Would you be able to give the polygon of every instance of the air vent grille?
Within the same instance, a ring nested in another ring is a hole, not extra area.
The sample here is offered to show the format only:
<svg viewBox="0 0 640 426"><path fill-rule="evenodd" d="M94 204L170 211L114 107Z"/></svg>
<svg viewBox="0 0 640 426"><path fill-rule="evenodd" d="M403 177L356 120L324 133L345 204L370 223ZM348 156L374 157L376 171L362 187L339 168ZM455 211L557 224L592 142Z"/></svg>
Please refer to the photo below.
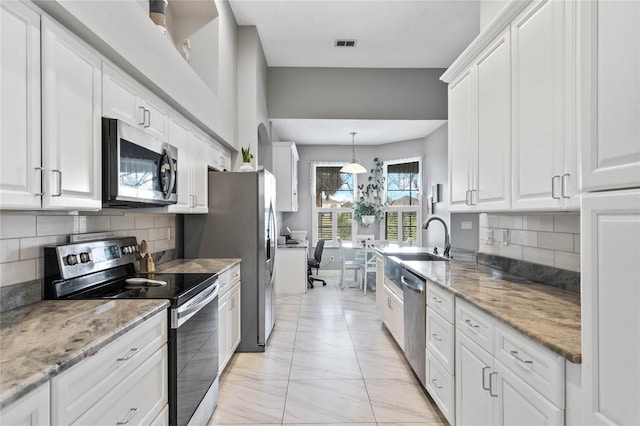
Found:
<svg viewBox="0 0 640 426"><path fill-rule="evenodd" d="M343 39L339 40L336 40L335 43L335 47L355 47L357 43L357 40L348 40Z"/></svg>

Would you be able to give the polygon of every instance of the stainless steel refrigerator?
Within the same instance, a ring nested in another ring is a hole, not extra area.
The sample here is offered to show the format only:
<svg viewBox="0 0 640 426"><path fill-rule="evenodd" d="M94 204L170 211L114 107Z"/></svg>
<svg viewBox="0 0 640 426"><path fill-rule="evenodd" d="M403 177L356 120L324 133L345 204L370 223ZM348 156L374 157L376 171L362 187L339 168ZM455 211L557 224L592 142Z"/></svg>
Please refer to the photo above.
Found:
<svg viewBox="0 0 640 426"><path fill-rule="evenodd" d="M237 350L241 352L261 352L265 349L275 322L275 299L273 291L274 285L277 230L275 220L275 178L269 171L249 172L216 172L210 171L208 177L208 203L209 213L205 215L184 215L184 258L241 258L241 341Z"/></svg>

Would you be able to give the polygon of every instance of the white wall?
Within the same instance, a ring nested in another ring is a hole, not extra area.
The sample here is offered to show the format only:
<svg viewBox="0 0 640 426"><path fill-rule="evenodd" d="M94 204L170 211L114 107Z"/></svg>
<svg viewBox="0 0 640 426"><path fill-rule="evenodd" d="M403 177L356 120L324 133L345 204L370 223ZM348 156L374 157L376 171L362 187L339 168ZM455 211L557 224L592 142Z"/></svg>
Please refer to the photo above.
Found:
<svg viewBox="0 0 640 426"><path fill-rule="evenodd" d="M481 0L480 5L480 31L484 30L489 23L496 17L509 2L509 0Z"/></svg>
<svg viewBox="0 0 640 426"><path fill-rule="evenodd" d="M445 69L377 69L355 68L320 68L270 67L269 72L268 89L270 118L352 119L392 119L443 120L447 119L447 85L439 80Z"/></svg>
<svg viewBox="0 0 640 426"><path fill-rule="evenodd" d="M371 146L356 146L356 153L364 166L369 170L374 166L373 160L376 156L382 161L419 156L422 157L423 178L422 185L425 190L434 182L443 184L443 194L447 193L447 127L446 123L426 138L414 140ZM338 146L297 145L299 156L299 211L294 213L283 213L282 228L288 227L297 230L306 230L311 237L312 220L311 161L349 161L351 157L351 146ZM422 231L423 245L426 238L430 245L437 245L442 246L444 242L444 234L438 224L430 227L429 232ZM443 198L442 202L437 205L436 214L441 215L448 223L447 200ZM365 234L375 234L378 238L380 234L379 225L375 224L361 231ZM369 174L358 175L358 183L366 184ZM427 217L426 205L423 201L423 220ZM427 199L423 194L423 200Z"/></svg>
<svg viewBox="0 0 640 426"><path fill-rule="evenodd" d="M432 214L441 217L447 224L450 229L450 220L448 206L448 124L445 124L426 137L424 148L428 167L422 166L425 171L425 192L428 196L430 187L435 184L441 184L441 202L436 203ZM433 247L431 246L443 247L445 239L444 227L439 223L430 223L428 230L422 231L422 245L426 247ZM428 217L423 209L423 219L427 219ZM455 246L453 240L451 246Z"/></svg>
<svg viewBox="0 0 640 426"><path fill-rule="evenodd" d="M238 87L237 91L238 101L238 135L239 147L249 147L254 157L251 163L254 168L261 162L258 156L258 126L262 123L268 129L270 128L268 115L267 100L267 80L268 70L263 50L257 30L255 26L240 26L238 30ZM235 161L234 170L242 164L242 156L238 155Z"/></svg>

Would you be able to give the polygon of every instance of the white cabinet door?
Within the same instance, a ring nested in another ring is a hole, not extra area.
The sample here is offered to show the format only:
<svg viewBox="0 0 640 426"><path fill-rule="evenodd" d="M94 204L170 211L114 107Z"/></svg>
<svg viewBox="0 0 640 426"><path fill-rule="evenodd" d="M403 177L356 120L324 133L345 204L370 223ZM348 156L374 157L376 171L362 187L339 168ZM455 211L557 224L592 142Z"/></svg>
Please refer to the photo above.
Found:
<svg viewBox="0 0 640 426"><path fill-rule="evenodd" d="M512 72L513 94L512 116L513 194L512 204L514 210L549 209L560 209L564 207L564 201L561 195L561 181L564 171L565 121L564 61L566 53L565 46L564 2L552 0L534 2L512 24Z"/></svg>
<svg viewBox="0 0 640 426"><path fill-rule="evenodd" d="M397 296L391 292L390 298L391 314L391 321L393 329L398 344L404 351L404 312L403 301Z"/></svg>
<svg viewBox="0 0 640 426"><path fill-rule="evenodd" d="M232 355L240 342L241 336L241 284L238 282L231 290L229 313L229 355Z"/></svg>
<svg viewBox="0 0 640 426"><path fill-rule="evenodd" d="M210 147L209 143L199 134L193 133L191 135L192 140L189 149L189 160L188 164L190 171L190 193L192 198L191 213L208 213L208 164L206 160L207 151Z"/></svg>
<svg viewBox="0 0 640 426"><path fill-rule="evenodd" d="M640 285L640 265L640 190L583 195L581 236L581 247L583 260L582 277L582 352L583 420L585 424L600 425L626 424L633 425L640 424L640 334Z"/></svg>
<svg viewBox="0 0 640 426"><path fill-rule="evenodd" d="M40 73L40 15L23 3L15 2L1 2L0 7L0 61L2 69L0 78L0 208L39 208L41 204L42 181L41 154Z"/></svg>
<svg viewBox="0 0 640 426"><path fill-rule="evenodd" d="M276 178L277 203L276 207L277 211L281 211L294 212L298 210L298 164L299 158L295 143L291 142L273 142L273 167Z"/></svg>
<svg viewBox="0 0 640 426"><path fill-rule="evenodd" d="M472 203L481 211L509 210L511 206L511 124L510 33L508 29L481 55L474 65L477 84L477 110L478 114L476 159L477 171L472 189L473 195Z"/></svg>
<svg viewBox="0 0 640 426"><path fill-rule="evenodd" d="M40 426L46 426L50 424L50 387L49 382L46 383L5 408L0 413L0 424L5 425Z"/></svg>
<svg viewBox="0 0 640 426"><path fill-rule="evenodd" d="M495 396L496 408L496 424L501 426L520 425L525 426L550 425L564 425L564 411L556 406L537 392L497 360L496 367L497 373L492 376L492 392Z"/></svg>
<svg viewBox="0 0 640 426"><path fill-rule="evenodd" d="M144 124L144 107L139 104L138 93L138 89L136 85L108 64L104 62L102 64L102 89L103 93L102 106L102 114L106 117L119 119L133 126L140 126Z"/></svg>
<svg viewBox="0 0 640 426"><path fill-rule="evenodd" d="M638 187L640 179L640 78L640 3L636 1L594 1L578 2L580 32L579 43L581 77L580 92L579 139L582 144L582 185L585 190L596 190Z"/></svg>
<svg viewBox="0 0 640 426"><path fill-rule="evenodd" d="M191 136L187 126L171 118L169 121L169 143L178 149L178 155L177 192L178 199L176 204L167 207L167 211L171 213L189 213L192 200L190 189L189 150L190 150Z"/></svg>
<svg viewBox="0 0 640 426"><path fill-rule="evenodd" d="M219 367L219 375L223 371L231 355L229 349L229 338L230 340L229 331L229 301L230 293L228 292L219 298L218 311L219 316L218 321L218 337L219 343L218 347Z"/></svg>
<svg viewBox="0 0 640 426"><path fill-rule="evenodd" d="M149 94L145 94L141 104L145 111L144 124L142 125L146 130L147 132L164 141L167 137L167 121L168 121L166 109L159 100L152 98Z"/></svg>
<svg viewBox="0 0 640 426"><path fill-rule="evenodd" d="M42 16L42 131L43 163L46 170L46 183L43 204L44 208L89 209L100 209L102 205L101 192L101 62L99 57L72 35L48 18Z"/></svg>
<svg viewBox="0 0 640 426"><path fill-rule="evenodd" d="M384 291L384 256L376 253L376 304L378 312L382 315L385 307L386 299Z"/></svg>
<svg viewBox="0 0 640 426"><path fill-rule="evenodd" d="M491 374L496 375L493 370L494 362L493 356L472 341L463 334L457 330L456 335L456 370L455 374L456 388L456 408L455 415L457 424L464 425L492 425L494 421L494 397L489 393Z"/></svg>
<svg viewBox="0 0 640 426"><path fill-rule="evenodd" d="M477 114L474 104L472 73L470 69L455 82L449 85L449 152L448 156L449 170L449 211L469 211L473 209L470 199L472 186L472 164L475 154L476 140L474 136L476 123L475 122Z"/></svg>

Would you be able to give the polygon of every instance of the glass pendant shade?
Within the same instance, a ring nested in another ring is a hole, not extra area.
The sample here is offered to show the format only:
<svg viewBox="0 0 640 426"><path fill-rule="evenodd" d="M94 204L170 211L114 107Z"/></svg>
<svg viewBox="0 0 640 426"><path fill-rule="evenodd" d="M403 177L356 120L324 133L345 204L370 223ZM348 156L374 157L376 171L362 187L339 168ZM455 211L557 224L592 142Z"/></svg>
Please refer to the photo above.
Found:
<svg viewBox="0 0 640 426"><path fill-rule="evenodd" d="M354 137L357 132L351 132L352 138L352 158L351 163L347 164L340 169L340 172L345 173L365 173L368 171L360 164L360 160L356 157L355 152Z"/></svg>

